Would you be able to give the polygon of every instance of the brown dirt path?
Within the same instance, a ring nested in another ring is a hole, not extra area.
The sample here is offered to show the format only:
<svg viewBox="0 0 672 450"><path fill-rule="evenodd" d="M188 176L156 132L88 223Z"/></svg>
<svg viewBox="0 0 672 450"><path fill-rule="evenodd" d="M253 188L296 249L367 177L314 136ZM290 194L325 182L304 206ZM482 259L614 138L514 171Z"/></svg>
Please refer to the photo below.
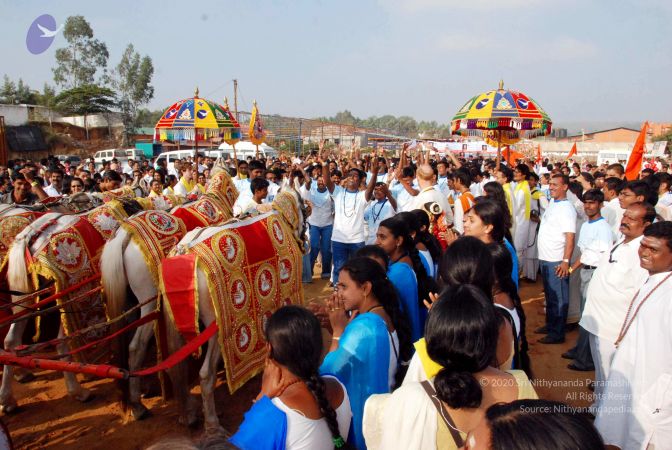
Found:
<svg viewBox="0 0 672 450"><path fill-rule="evenodd" d="M37 372L38 379L25 385L14 384L21 409L17 414L1 416L10 431L16 449L142 449L154 442L169 435L187 435L195 438L201 435L202 428L186 429L177 424L178 411L175 402L164 403L160 398L145 399L144 403L152 412L152 416L140 423L127 419L116 400L118 396L114 382L107 380L85 381L84 386L94 391L95 398L87 404L81 404L67 396L62 377L58 374L47 372ZM531 358L536 377L535 386L540 398L562 401L575 407L584 408L590 404L591 395L586 383L593 377L593 372L573 372L566 368L568 361L560 358L560 354L570 348L577 336L577 331L569 332L567 343L560 345L543 345L535 342L540 336L531 332L543 323L543 296L540 281L534 284L522 282L521 295L528 318L527 327L531 348ZM223 372L220 372L216 393L217 406L221 423L228 431L235 431L259 389L260 377L256 377L232 396L223 383ZM313 284L305 285L305 300L328 294L330 290L322 280L316 279ZM198 386L192 388L192 394L200 400L200 390Z"/></svg>

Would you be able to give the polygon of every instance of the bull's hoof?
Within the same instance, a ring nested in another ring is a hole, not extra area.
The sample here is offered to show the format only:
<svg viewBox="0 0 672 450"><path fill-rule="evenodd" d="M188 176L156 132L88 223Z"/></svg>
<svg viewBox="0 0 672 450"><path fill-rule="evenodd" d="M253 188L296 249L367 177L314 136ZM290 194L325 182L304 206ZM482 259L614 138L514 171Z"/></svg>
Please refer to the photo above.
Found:
<svg viewBox="0 0 672 450"><path fill-rule="evenodd" d="M74 398L78 401L82 403L86 403L92 400L94 397L93 393L90 390L82 388L78 394L73 395Z"/></svg>
<svg viewBox="0 0 672 450"><path fill-rule="evenodd" d="M15 369L13 376L16 381L22 384L24 384L32 381L36 379L36 377L32 372L25 370L17 371L19 370Z"/></svg>
<svg viewBox="0 0 672 450"><path fill-rule="evenodd" d="M5 414L8 415L13 414L18 412L19 410L18 404L14 398L0 404L0 411Z"/></svg>
<svg viewBox="0 0 672 450"><path fill-rule="evenodd" d="M196 413L194 412L188 412L188 413L184 415L180 415L178 419L178 423L182 426L190 428L195 427L198 423L199 421Z"/></svg>
<svg viewBox="0 0 672 450"><path fill-rule="evenodd" d="M149 418L151 416L151 412L143 405L142 404L138 404L131 407L131 412L134 419L134 420L139 421Z"/></svg>

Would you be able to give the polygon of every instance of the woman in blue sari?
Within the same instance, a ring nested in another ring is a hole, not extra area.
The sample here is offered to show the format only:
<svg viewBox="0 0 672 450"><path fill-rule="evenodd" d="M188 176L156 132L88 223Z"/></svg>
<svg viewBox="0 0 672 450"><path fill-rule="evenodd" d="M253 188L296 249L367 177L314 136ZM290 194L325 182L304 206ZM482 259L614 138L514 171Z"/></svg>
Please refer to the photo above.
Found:
<svg viewBox="0 0 672 450"><path fill-rule="evenodd" d="M400 379L396 378L400 362L410 360L412 350L408 326L399 308L396 292L380 265L365 257L356 257L349 260L343 267L339 275L336 293L328 300L329 318L333 332L331 347L320 369L321 374L332 374L346 386L352 410L353 421L348 441L361 450L366 448L362 432L363 407L367 398L373 394L390 392L391 388L399 384Z"/></svg>
<svg viewBox="0 0 672 450"><path fill-rule="evenodd" d="M428 298L429 292L435 292L437 288L433 280L427 274L419 253L411 236L410 229L404 218L404 212L381 222L378 229L376 242L386 253L390 259L387 276L397 290L402 310L406 315L411 328L411 337L414 341L422 338L424 327L424 322L426 318L426 309L422 308L419 299ZM415 221L414 215L409 216Z"/></svg>

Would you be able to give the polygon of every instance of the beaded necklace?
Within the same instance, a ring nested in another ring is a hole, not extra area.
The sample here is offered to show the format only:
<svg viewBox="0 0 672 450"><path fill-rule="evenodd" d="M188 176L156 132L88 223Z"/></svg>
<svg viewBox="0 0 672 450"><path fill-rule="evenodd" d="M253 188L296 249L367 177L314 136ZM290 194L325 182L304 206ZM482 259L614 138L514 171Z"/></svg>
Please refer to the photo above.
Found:
<svg viewBox="0 0 672 450"><path fill-rule="evenodd" d="M356 211L357 207L357 196L360 192L354 192L355 195L352 207L350 213L348 213L346 206L346 200L347 194L351 193L347 190L347 189L344 191L343 200L343 212L346 218L350 218L353 217Z"/></svg>

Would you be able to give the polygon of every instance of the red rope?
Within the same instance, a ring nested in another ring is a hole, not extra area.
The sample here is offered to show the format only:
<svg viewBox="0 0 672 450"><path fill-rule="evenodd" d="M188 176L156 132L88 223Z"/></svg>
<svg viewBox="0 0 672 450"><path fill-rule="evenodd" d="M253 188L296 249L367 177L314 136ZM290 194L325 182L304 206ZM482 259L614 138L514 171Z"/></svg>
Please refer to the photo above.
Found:
<svg viewBox="0 0 672 450"><path fill-rule="evenodd" d="M170 368L185 359L216 334L218 329L216 321L213 321L205 330L190 341L176 352L172 354L162 362L152 367L131 373L130 376L134 376L134 377L150 375Z"/></svg>
<svg viewBox="0 0 672 450"><path fill-rule="evenodd" d="M31 309L36 309L47 304L56 300L65 295L70 293L84 285L100 278L100 274L97 274L78 283L52 295L34 304L30 305ZM4 325L26 315L32 313L32 311L24 310L12 315L1 320L0 321L0 326Z"/></svg>
<svg viewBox="0 0 672 450"><path fill-rule="evenodd" d="M51 359L58 359L76 354L115 338L120 335L128 331L139 327L147 323L156 319L159 315L159 311L153 311L112 334L65 353L54 355L34 355L38 358ZM57 345L60 341L60 339L55 339L44 344Z"/></svg>

